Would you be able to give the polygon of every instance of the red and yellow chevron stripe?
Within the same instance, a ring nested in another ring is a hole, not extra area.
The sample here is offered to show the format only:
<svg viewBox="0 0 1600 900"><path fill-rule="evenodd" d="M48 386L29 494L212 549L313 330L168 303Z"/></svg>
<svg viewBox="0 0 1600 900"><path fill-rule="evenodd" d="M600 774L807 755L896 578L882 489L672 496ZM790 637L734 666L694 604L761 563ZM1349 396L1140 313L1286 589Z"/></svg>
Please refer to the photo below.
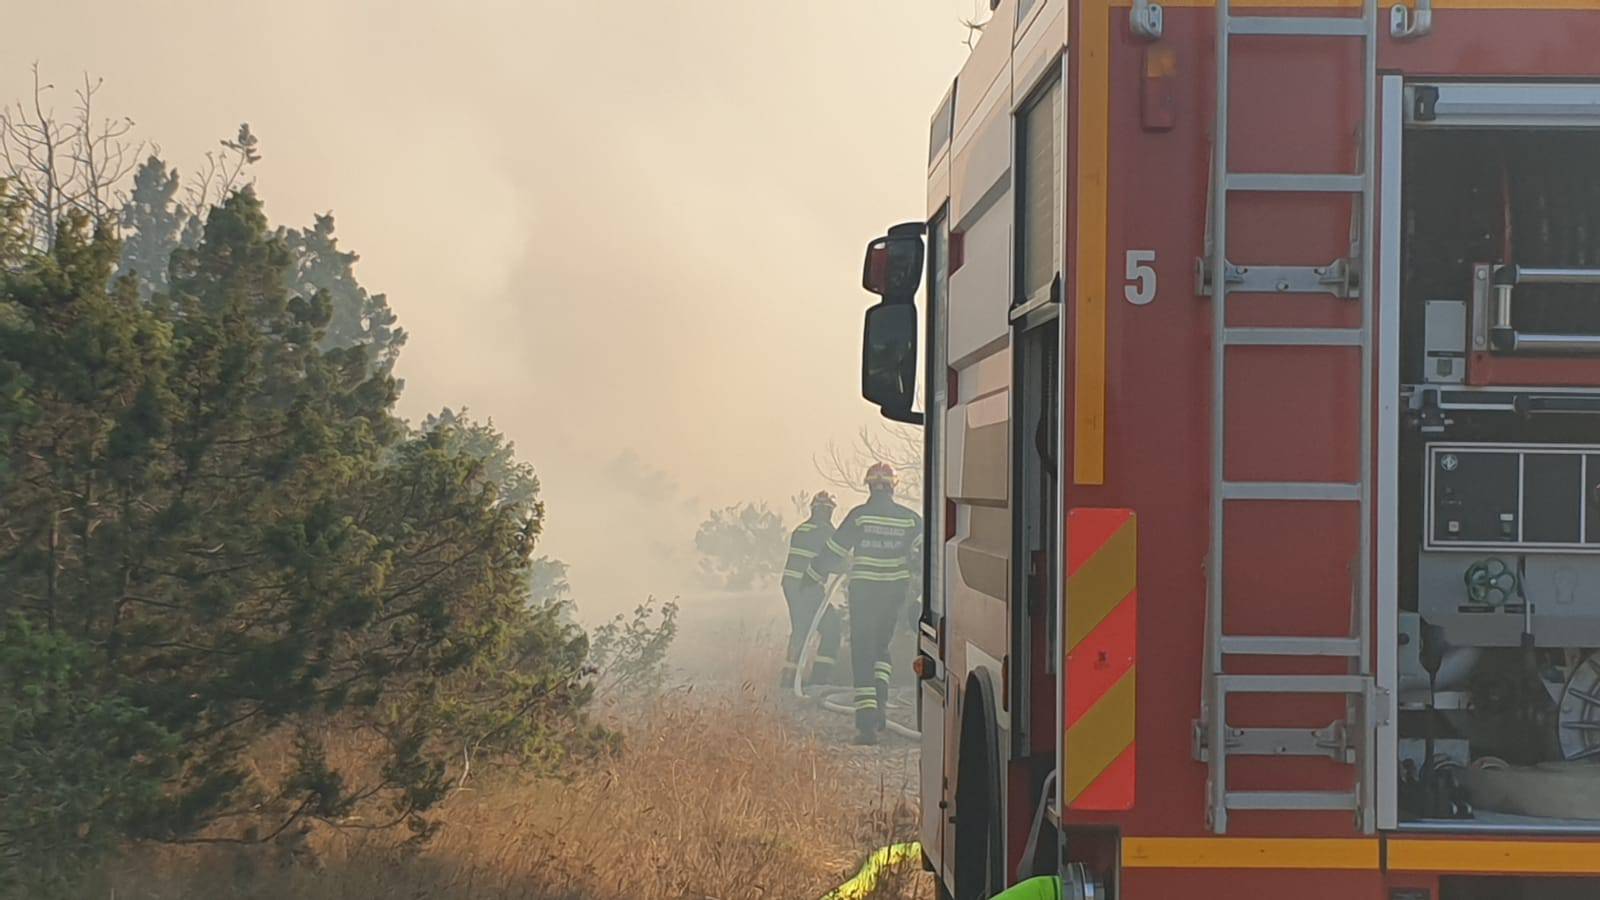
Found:
<svg viewBox="0 0 1600 900"><path fill-rule="evenodd" d="M1136 516L1131 509L1074 509L1067 516L1067 572L1065 629L1064 772L1062 791L1068 809L1114 811L1131 809L1134 801L1135 765L1135 699L1137 604L1136 573Z"/></svg>

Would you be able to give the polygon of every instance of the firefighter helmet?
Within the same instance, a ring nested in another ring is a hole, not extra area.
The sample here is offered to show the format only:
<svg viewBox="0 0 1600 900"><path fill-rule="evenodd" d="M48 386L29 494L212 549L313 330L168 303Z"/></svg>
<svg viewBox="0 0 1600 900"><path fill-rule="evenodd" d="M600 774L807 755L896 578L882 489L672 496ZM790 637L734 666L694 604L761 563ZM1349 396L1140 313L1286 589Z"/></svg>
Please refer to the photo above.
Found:
<svg viewBox="0 0 1600 900"><path fill-rule="evenodd" d="M834 499L827 491L820 491L814 495L810 502L811 509L825 508L832 509L837 505Z"/></svg>
<svg viewBox="0 0 1600 900"><path fill-rule="evenodd" d="M878 462L868 468L864 480L868 487L883 487L894 488L896 480L894 469L889 463Z"/></svg>

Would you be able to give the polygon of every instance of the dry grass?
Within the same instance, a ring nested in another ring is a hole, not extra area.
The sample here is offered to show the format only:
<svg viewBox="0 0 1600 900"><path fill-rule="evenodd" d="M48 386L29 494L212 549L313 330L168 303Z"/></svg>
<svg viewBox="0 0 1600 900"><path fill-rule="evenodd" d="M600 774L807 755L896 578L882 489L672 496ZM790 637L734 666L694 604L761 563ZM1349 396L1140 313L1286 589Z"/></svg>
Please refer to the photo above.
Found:
<svg viewBox="0 0 1600 900"><path fill-rule="evenodd" d="M631 711L618 723L628 739L623 756L564 781L507 777L470 782L438 811L443 830L425 849L407 848L399 835L317 832L301 848L139 851L104 873L81 895L128 900L170 900L229 897L245 900L357 900L389 898L484 900L583 898L818 898L853 872L869 850L914 833L915 798L863 783L863 760L813 738L763 694L747 687L710 698L684 689ZM883 897L928 897L930 892L920 875L908 874L882 892Z"/></svg>

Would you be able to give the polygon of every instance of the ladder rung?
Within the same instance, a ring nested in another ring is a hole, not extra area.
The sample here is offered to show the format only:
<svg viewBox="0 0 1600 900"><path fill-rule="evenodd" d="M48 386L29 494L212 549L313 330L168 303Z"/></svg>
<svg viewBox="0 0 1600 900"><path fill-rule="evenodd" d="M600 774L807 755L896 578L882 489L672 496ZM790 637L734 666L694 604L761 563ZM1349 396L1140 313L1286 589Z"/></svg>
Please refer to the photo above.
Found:
<svg viewBox="0 0 1600 900"><path fill-rule="evenodd" d="M1276 173L1229 173L1227 180L1227 189L1235 191L1317 193L1361 193L1364 189L1365 177L1359 174L1298 174Z"/></svg>
<svg viewBox="0 0 1600 900"><path fill-rule="evenodd" d="M1323 347L1361 347L1363 342L1362 329L1342 328L1276 328L1234 327L1224 330L1224 342L1230 346Z"/></svg>
<svg viewBox="0 0 1600 900"><path fill-rule="evenodd" d="M1361 641L1351 637L1296 637L1224 635L1220 641L1221 652L1230 655L1286 656L1354 658L1361 655Z"/></svg>
<svg viewBox="0 0 1600 900"><path fill-rule="evenodd" d="M1279 694L1363 694L1368 690L1369 677L1360 675L1233 675L1225 674L1217 676L1218 687L1226 693Z"/></svg>
<svg viewBox="0 0 1600 900"><path fill-rule="evenodd" d="M1225 482L1222 487L1222 495L1224 500L1263 501L1348 502L1360 501L1360 488L1358 484L1330 482L1310 482L1304 483L1282 482Z"/></svg>
<svg viewBox="0 0 1600 900"><path fill-rule="evenodd" d="M1226 795L1226 805L1231 810L1296 810L1331 811L1354 810L1356 806L1356 797L1353 793L1317 791L1303 792L1281 791L1229 791Z"/></svg>
<svg viewBox="0 0 1600 900"><path fill-rule="evenodd" d="M1232 17L1229 22L1229 32L1238 35L1327 36L1341 36L1364 37L1369 32L1364 18L1348 17L1275 17L1252 16Z"/></svg>

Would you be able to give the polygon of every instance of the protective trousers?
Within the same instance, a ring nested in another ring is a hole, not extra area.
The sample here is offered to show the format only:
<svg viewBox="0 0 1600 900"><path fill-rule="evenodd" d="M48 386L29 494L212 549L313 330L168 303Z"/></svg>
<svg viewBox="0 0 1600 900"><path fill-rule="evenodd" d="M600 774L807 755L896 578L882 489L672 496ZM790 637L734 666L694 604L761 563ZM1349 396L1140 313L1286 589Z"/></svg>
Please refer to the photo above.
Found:
<svg viewBox="0 0 1600 900"><path fill-rule="evenodd" d="M884 727L888 689L893 672L888 649L910 584L907 580L880 582L851 580L849 602L851 638L851 657L855 695L854 709L858 732L874 732Z"/></svg>
<svg viewBox="0 0 1600 900"><path fill-rule="evenodd" d="M819 605L825 601L825 588L811 580L784 579L783 588L791 620L791 629L780 687L786 687L792 684L795 668L801 656ZM838 611L830 607L824 614L818 626L820 641L809 681L825 683L831 679L842 637L842 625Z"/></svg>

